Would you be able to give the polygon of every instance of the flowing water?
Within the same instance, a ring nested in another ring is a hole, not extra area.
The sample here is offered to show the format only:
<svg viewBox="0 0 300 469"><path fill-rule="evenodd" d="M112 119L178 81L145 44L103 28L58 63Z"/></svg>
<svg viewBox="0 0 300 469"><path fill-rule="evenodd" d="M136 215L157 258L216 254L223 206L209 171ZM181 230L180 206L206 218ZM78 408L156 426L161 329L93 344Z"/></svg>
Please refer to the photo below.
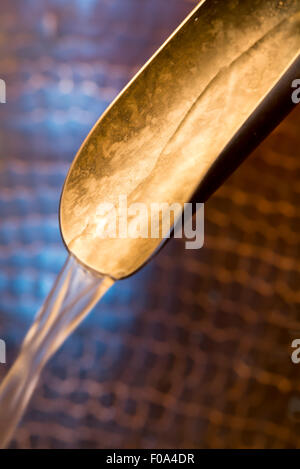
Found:
<svg viewBox="0 0 300 469"><path fill-rule="evenodd" d="M113 283L112 278L95 276L80 266L74 258L69 256L52 289L23 342L20 353L15 362L0 386L0 447L2 448L8 445L19 422L22 417L31 396L38 382L42 370L46 363L110 287Z"/></svg>

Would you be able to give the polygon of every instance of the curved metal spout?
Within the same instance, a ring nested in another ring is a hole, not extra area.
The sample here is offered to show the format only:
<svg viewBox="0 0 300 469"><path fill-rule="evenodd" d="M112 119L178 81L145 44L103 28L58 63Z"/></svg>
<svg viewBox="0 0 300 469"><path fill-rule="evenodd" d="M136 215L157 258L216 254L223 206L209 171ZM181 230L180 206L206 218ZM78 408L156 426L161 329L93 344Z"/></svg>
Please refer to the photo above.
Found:
<svg viewBox="0 0 300 469"><path fill-rule="evenodd" d="M128 203L142 203L148 206L153 203L183 204L195 196L197 189L202 188L202 197L207 197L243 158L276 124L292 106L286 90L291 90L289 80L299 72L300 30L300 0L275 1L271 0L207 0L201 3L130 83L99 120L81 147L72 165L66 180L61 198L60 217L62 235L68 249L86 267L117 279L130 275L138 269L156 252L163 238L144 238L120 237L113 239L104 239L98 236L98 227L105 222L99 210L99 204L110 203L118 207L119 195L127 196ZM271 119L269 124L259 116ZM281 103L288 98L287 106Z"/></svg>

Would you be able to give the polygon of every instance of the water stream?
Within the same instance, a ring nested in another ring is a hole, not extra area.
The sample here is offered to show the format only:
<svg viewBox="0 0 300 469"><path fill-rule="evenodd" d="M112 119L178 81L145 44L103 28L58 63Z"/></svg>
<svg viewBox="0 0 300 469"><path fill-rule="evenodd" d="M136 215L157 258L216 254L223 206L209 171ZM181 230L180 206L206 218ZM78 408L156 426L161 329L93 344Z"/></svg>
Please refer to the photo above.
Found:
<svg viewBox="0 0 300 469"><path fill-rule="evenodd" d="M2 382L0 388L0 448L7 447L35 389L43 368L47 362L115 281L108 277L95 276L78 264L74 258L69 256L52 289L34 321L25 338L18 356L12 367Z"/></svg>

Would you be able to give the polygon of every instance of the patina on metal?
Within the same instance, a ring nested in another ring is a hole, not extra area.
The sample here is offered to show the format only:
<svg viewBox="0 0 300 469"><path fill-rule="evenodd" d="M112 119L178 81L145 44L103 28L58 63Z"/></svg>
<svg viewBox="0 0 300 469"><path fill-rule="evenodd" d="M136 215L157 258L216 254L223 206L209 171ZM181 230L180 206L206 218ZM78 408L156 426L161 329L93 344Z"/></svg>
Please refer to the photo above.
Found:
<svg viewBox="0 0 300 469"><path fill-rule="evenodd" d="M72 164L63 189L60 208L61 232L67 248L82 264L96 272L118 279L131 275L147 261L161 244L162 238L133 239L129 238L103 239L97 235L97 227L104 221L96 210L102 202L118 205L119 195L126 195L129 203L184 203L189 201L221 156L226 153L226 164L230 165L230 154L223 152L266 101L272 95L272 103L276 105L276 95L271 94L283 77L289 76L289 69L296 73L300 49L300 0L206 0L199 5L121 93L96 124L84 142ZM244 149L237 146L241 153Z"/></svg>

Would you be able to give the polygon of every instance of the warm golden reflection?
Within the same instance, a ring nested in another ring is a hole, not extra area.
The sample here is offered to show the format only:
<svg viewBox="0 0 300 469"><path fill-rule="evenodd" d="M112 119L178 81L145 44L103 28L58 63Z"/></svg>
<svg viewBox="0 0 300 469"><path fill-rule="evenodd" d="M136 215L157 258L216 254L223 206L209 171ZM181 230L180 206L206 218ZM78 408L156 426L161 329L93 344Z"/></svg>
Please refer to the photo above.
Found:
<svg viewBox="0 0 300 469"><path fill-rule="evenodd" d="M98 122L82 146L70 170L63 192L60 212L62 233L69 250L85 265L99 272L118 278L129 275L141 266L158 247L161 239L102 239L97 236L99 225L104 222L97 214L97 208L101 202L110 202L116 205L120 194L127 196L129 203L142 202L148 205L154 202L183 203L188 201L211 165L225 146L298 55L300 48L300 0L281 1L251 0L212 2L208 0L198 7L177 32L131 83Z"/></svg>

